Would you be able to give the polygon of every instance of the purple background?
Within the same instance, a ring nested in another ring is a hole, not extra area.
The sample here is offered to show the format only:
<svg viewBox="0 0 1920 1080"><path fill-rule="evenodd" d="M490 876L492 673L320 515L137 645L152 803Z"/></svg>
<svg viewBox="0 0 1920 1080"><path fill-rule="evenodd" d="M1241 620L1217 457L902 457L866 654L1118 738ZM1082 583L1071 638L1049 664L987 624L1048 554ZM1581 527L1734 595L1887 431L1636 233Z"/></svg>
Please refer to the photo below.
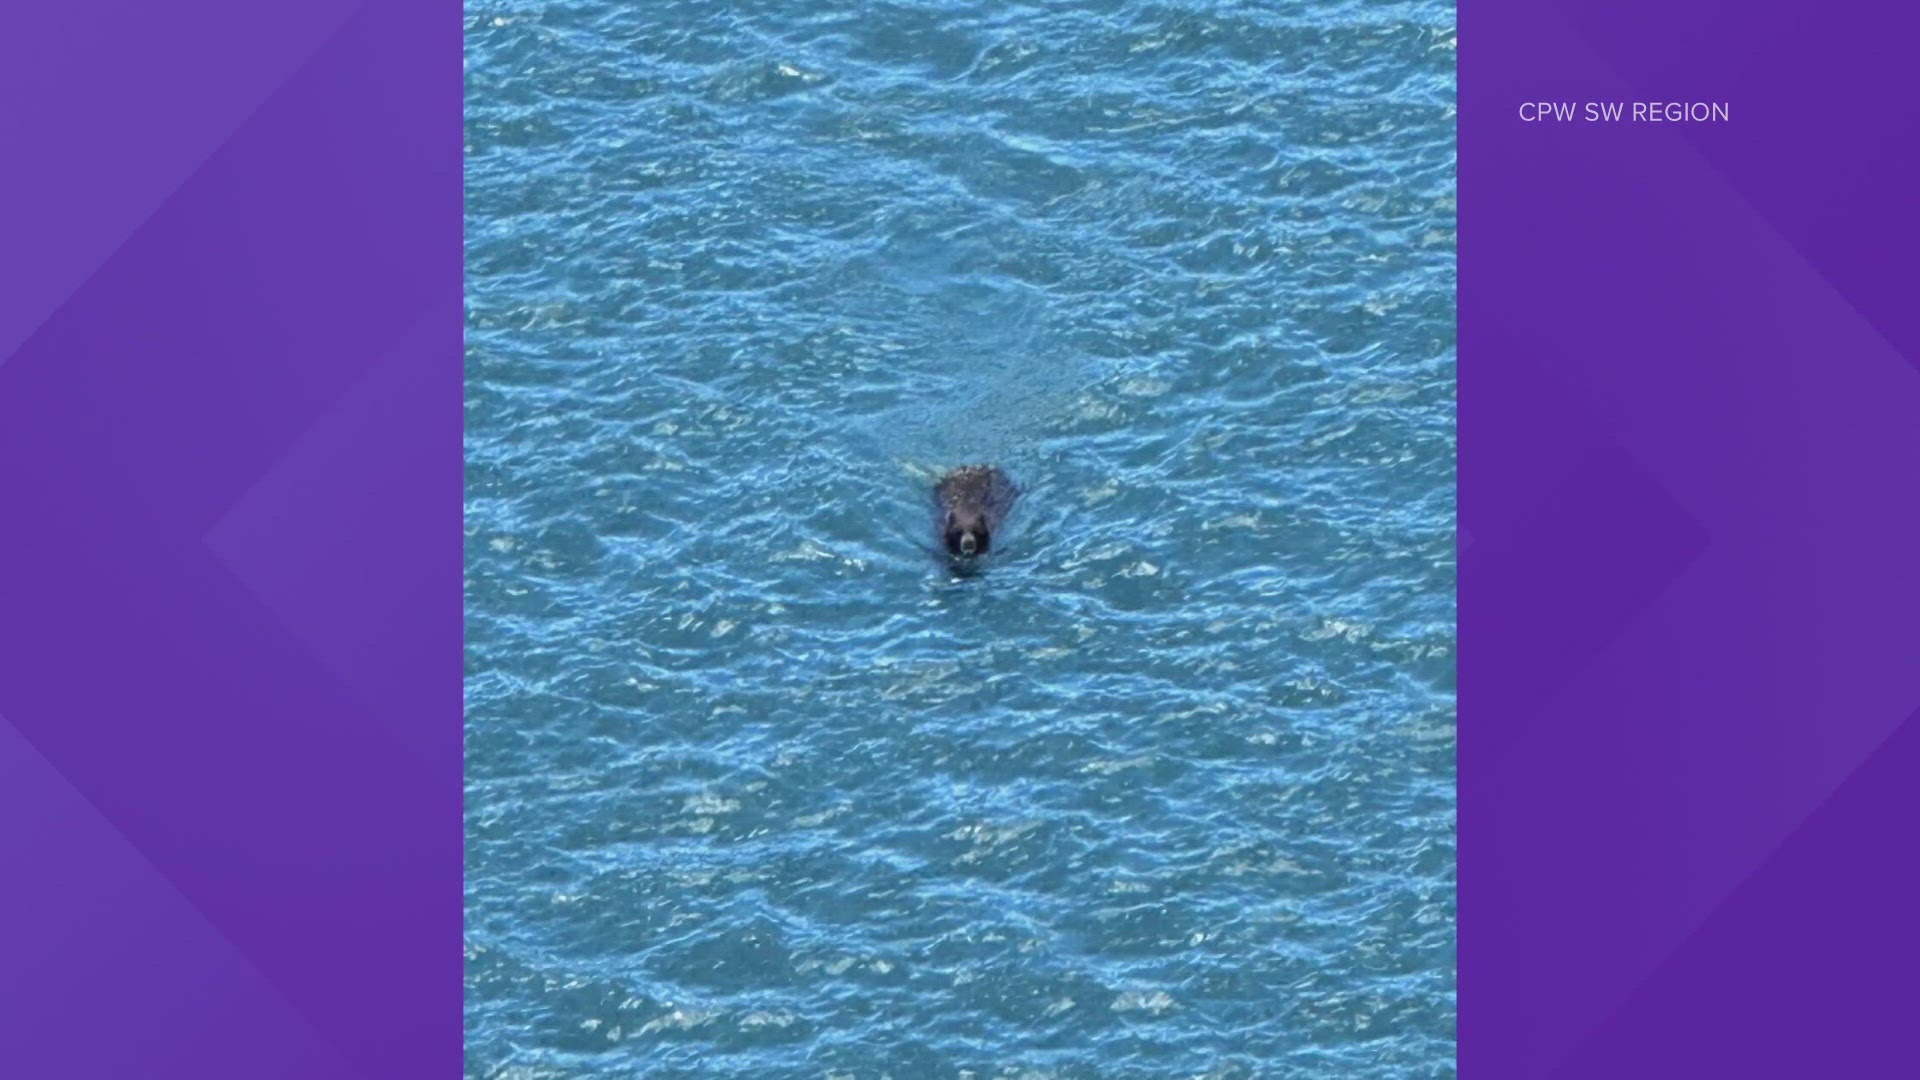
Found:
<svg viewBox="0 0 1920 1080"><path fill-rule="evenodd" d="M0 983L0 1062L22 1076L431 1076L459 1070L459 48L457 4L84 1L19 7L0 41L0 144L8 149L0 221L0 837L6 980ZM1466 1076L1892 1075L1908 1069L1920 756L1920 511L1920 323L1912 7L1470 0L1461 10L1462 1062ZM1522 124L1519 101L1642 98L1730 100L1728 126Z"/></svg>
<svg viewBox="0 0 1920 1080"><path fill-rule="evenodd" d="M21 1077L417 1077L457 1075L460 1067L461 11L457 3L81 0L11 6L0 42L0 298L0 868L0 1074Z"/></svg>
<svg viewBox="0 0 1920 1080"><path fill-rule="evenodd" d="M1920 354L1919 102L1911 54L1920 26L1914 5L1471 0L1461 5L1460 475L1461 479L1460 1028L1465 1077L1909 1076L1917 971L1915 830L1920 814ZM1527 124L1516 117L1521 100L1728 100L1729 125Z"/></svg>

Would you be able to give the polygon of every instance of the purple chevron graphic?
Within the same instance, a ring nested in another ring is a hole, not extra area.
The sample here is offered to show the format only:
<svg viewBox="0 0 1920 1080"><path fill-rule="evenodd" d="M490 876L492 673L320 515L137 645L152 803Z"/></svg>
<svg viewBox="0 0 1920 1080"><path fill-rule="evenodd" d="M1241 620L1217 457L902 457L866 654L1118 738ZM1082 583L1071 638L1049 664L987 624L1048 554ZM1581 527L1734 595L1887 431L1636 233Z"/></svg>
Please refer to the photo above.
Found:
<svg viewBox="0 0 1920 1080"><path fill-rule="evenodd" d="M8 31L5 85L36 108L9 115L7 306L0 333L0 484L9 511L0 546L0 794L7 816L7 1000L0 1008L0 1057L9 1076L426 1076L455 1074L460 1064L460 8L453 4L189 5L190 10L85 1L21 14Z"/></svg>
<svg viewBox="0 0 1920 1080"><path fill-rule="evenodd" d="M1911 303L1916 111L1899 53L1920 22L1909 9L1874 4L1852 11L1709 3L1685 9L1635 2L1462 5L1460 515L1477 542L1463 554L1461 596L1461 1068L1472 1077L1898 1075L1910 1069L1905 1041L1891 1024L1920 935L1886 894L1909 884L1904 823L1917 817L1912 720L1920 695L1913 622L1920 600L1913 479L1920 470L1920 314ZM1729 125L1528 125L1515 115L1520 100L1711 100L1733 103Z"/></svg>
<svg viewBox="0 0 1920 1080"><path fill-rule="evenodd" d="M0 205L0 231L9 254L0 264L0 359L6 356L61 302L333 32L356 5L350 0L270 6L241 0L199 0L189 6L93 2L32 5L9 13L8 33L0 37L0 111L0 144L8 147L7 201Z"/></svg>

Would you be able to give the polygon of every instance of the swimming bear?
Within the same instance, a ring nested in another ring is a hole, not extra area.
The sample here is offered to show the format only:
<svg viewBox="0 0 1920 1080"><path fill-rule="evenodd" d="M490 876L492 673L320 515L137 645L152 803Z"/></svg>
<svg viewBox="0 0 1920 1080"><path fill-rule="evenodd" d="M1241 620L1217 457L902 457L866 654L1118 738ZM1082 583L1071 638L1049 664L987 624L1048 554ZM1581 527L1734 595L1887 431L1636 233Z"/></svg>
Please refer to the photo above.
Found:
<svg viewBox="0 0 1920 1080"><path fill-rule="evenodd" d="M999 528L1021 491L1000 467L986 465L971 465L957 468L946 474L934 487L935 527L946 550L955 558L972 558L986 553L990 548L993 532Z"/></svg>

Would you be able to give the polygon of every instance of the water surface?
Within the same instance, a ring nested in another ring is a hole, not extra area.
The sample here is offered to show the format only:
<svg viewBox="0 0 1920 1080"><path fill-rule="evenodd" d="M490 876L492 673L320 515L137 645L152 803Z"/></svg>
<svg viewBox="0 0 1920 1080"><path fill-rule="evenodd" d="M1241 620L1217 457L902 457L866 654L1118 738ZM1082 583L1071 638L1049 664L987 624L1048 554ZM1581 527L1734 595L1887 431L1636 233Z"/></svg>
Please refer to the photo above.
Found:
<svg viewBox="0 0 1920 1080"><path fill-rule="evenodd" d="M1452 1075L1454 998L1454 12L1441 3L573 3L468 4L468 1072L474 1077L1418 1077ZM997 461L1029 489L983 574L960 578L931 556L926 492L942 468Z"/></svg>

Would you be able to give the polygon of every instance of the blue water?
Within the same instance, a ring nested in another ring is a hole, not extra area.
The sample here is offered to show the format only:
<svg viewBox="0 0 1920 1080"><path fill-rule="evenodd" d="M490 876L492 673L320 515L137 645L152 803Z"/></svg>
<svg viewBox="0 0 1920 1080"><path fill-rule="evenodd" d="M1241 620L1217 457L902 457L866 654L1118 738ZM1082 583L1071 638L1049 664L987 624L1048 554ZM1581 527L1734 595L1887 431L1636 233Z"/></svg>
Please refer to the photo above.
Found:
<svg viewBox="0 0 1920 1080"><path fill-rule="evenodd" d="M1454 21L1446 3L575 3L468 4L468 1071L472 1077L1041 1078L1452 1076L1454 1015ZM928 488L945 467L998 462L1028 489L982 574L957 577L929 553Z"/></svg>

